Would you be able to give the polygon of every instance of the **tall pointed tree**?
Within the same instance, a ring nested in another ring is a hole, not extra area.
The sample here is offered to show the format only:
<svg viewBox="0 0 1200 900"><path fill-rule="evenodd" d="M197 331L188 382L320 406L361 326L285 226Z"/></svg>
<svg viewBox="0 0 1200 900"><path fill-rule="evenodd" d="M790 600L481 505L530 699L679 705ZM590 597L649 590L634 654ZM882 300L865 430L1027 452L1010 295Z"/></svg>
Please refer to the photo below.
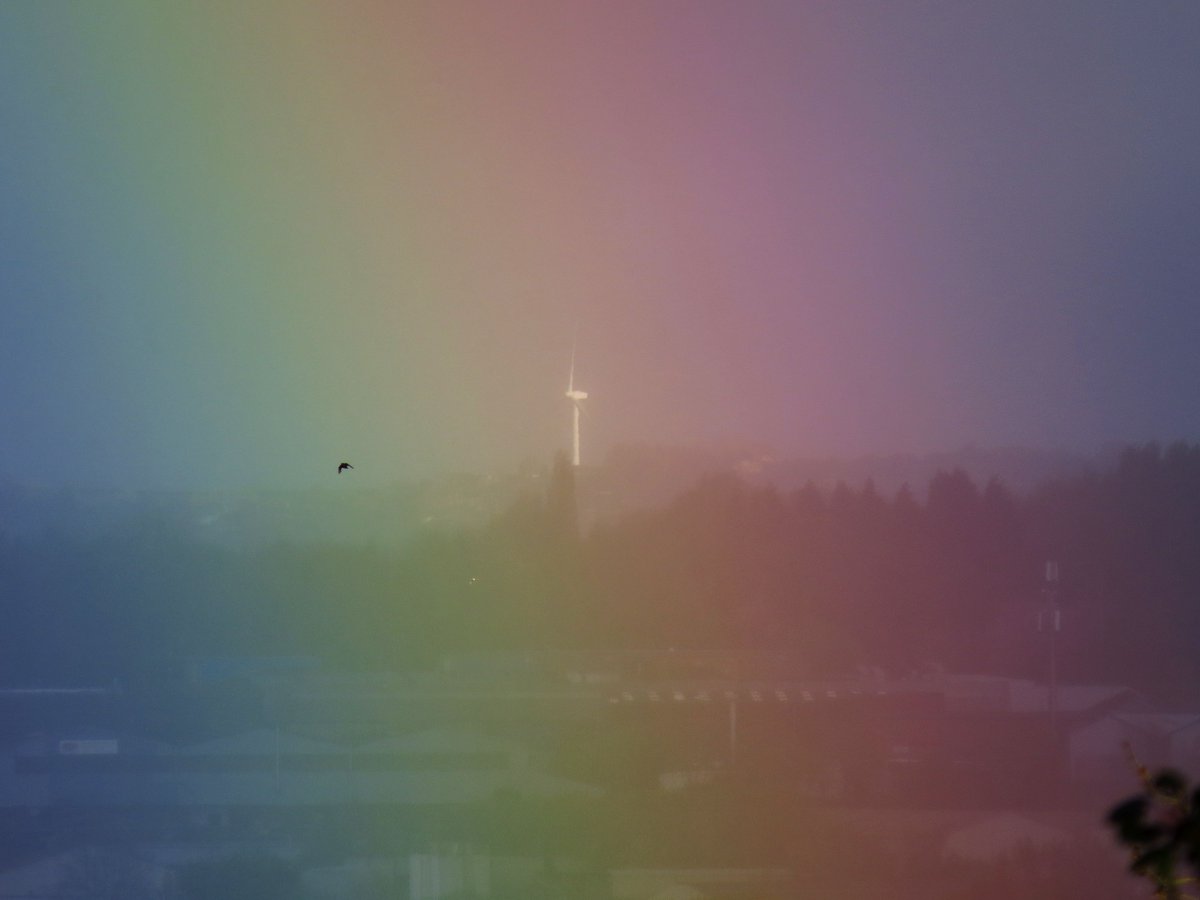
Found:
<svg viewBox="0 0 1200 900"><path fill-rule="evenodd" d="M579 515L575 476L575 468L564 451L559 451L555 457L547 490L546 503L547 524L553 539L574 543L579 539Z"/></svg>

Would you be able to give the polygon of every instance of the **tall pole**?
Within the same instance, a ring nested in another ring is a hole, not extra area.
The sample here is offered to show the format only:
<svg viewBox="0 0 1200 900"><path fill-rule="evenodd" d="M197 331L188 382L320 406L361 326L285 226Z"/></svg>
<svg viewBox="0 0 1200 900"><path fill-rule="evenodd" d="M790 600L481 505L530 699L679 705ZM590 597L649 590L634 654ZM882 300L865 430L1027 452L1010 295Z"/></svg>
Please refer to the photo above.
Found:
<svg viewBox="0 0 1200 900"><path fill-rule="evenodd" d="M737 713L736 698L732 696L729 700L729 745L730 767L732 769L736 767L737 759Z"/></svg>
<svg viewBox="0 0 1200 900"><path fill-rule="evenodd" d="M1043 590L1046 601L1046 606L1039 615L1039 631L1046 631L1049 635L1048 709L1052 736L1057 737L1058 693L1057 662L1057 636L1061 629L1061 612L1058 593L1059 579L1059 567L1057 561L1047 561L1045 567L1045 582Z"/></svg>
<svg viewBox="0 0 1200 900"><path fill-rule="evenodd" d="M580 408L578 400L573 401L573 451L572 458L573 466L580 467Z"/></svg>
<svg viewBox="0 0 1200 900"><path fill-rule="evenodd" d="M566 395L573 403L573 429L572 462L574 467L580 467L580 403L588 397L587 392L576 390L574 386L575 352L577 348L573 339L568 385Z"/></svg>

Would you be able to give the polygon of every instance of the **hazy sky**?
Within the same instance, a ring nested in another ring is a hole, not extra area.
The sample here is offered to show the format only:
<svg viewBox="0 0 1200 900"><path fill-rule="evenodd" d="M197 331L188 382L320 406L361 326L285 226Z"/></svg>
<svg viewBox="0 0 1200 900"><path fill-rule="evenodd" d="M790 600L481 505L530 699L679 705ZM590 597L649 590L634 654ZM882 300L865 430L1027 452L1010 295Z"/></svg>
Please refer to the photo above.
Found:
<svg viewBox="0 0 1200 900"><path fill-rule="evenodd" d="M326 2L82 3L6 0L0 13L0 480L134 486L309 485L327 480L344 457L364 484L452 469L502 469L525 457L545 459L570 441L566 381L573 333L578 329L577 386L589 392L583 455L595 462L612 443L755 439L796 455L953 449L968 443L1094 449L1106 441L1200 440L1200 4L1194 0L707 2Z"/></svg>

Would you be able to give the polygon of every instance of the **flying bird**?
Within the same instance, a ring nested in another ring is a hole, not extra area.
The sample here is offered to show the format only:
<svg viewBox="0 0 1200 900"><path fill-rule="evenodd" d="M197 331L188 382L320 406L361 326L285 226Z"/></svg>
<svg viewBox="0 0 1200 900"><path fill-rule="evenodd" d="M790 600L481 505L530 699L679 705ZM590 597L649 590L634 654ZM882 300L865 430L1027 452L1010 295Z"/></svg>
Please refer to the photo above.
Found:
<svg viewBox="0 0 1200 900"><path fill-rule="evenodd" d="M338 465L337 472L339 475L345 470L354 468L352 465L346 462L343 462Z"/></svg>

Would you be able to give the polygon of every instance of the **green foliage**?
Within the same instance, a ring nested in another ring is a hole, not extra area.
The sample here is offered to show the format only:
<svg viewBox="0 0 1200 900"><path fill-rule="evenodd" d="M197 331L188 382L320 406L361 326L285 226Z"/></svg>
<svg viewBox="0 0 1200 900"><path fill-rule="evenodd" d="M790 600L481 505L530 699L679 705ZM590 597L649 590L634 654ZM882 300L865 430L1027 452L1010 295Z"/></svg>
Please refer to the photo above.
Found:
<svg viewBox="0 0 1200 900"><path fill-rule="evenodd" d="M1200 883L1200 795L1200 787L1192 788L1182 774L1171 770L1164 770L1152 776L1142 766L1136 765L1143 784L1142 792L1119 803L1108 815L1108 822L1115 832L1117 840L1129 849L1132 855L1131 870L1149 881L1154 887L1154 896L1166 900L1200 897L1193 885Z"/></svg>

